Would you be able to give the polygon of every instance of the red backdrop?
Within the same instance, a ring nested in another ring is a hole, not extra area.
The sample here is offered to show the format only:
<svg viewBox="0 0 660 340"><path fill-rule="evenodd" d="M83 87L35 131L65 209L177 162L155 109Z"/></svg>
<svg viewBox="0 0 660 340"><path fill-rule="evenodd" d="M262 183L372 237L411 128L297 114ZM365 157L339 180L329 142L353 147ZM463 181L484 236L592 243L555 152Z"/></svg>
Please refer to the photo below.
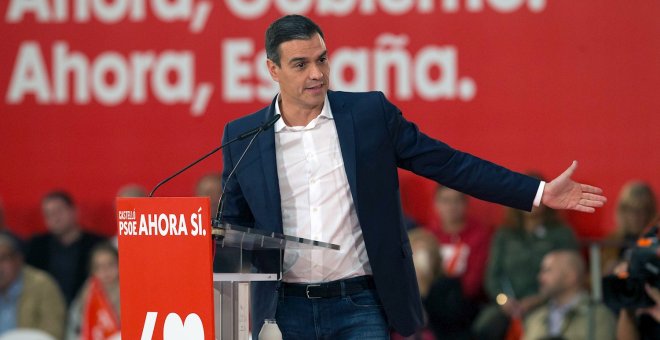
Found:
<svg viewBox="0 0 660 340"><path fill-rule="evenodd" d="M149 187L219 143L225 122L260 108L274 95L275 86L264 74L263 33L270 22L284 13L297 12L311 16L324 29L332 66L331 87L337 90L381 90L427 133L456 147L520 171L535 169L551 177L561 173L574 158L581 162L576 178L603 187L611 202L595 215L569 215L581 235L598 236L612 229L614 203L621 185L630 179L643 179L660 189L657 126L660 126L659 107L660 61L660 5L657 1L485 0L182 0L0 1L2 47L0 51L1 141L0 191L9 224L23 237L43 229L38 202L44 193L57 187L71 191L79 204L84 225L106 234L114 233L113 200L119 186L132 182ZM402 193L406 211L421 222L429 220L432 184L402 172ZM196 180L205 173L222 169L219 154L159 190L162 196L191 196ZM500 209L477 202L472 213L495 225Z"/></svg>

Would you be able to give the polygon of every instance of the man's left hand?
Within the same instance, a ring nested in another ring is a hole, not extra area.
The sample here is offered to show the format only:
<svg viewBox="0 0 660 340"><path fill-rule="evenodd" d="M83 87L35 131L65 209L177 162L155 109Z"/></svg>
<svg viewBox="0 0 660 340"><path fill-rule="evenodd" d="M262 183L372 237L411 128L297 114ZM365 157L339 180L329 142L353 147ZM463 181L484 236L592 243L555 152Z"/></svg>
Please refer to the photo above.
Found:
<svg viewBox="0 0 660 340"><path fill-rule="evenodd" d="M545 185L541 200L542 204L554 209L569 209L584 212L593 213L597 207L602 207L606 201L606 197L602 195L602 189L592 186L575 182L571 178L577 167L577 161L573 161L572 165L565 171L555 179Z"/></svg>

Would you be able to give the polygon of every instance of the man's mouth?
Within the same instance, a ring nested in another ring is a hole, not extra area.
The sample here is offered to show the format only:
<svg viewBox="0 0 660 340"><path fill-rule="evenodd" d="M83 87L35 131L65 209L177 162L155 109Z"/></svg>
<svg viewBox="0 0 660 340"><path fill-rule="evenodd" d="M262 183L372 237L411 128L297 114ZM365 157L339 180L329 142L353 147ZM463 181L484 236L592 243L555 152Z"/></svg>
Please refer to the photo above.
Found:
<svg viewBox="0 0 660 340"><path fill-rule="evenodd" d="M306 89L311 90L317 90L322 88L323 84L324 83L322 83L312 86L307 87Z"/></svg>

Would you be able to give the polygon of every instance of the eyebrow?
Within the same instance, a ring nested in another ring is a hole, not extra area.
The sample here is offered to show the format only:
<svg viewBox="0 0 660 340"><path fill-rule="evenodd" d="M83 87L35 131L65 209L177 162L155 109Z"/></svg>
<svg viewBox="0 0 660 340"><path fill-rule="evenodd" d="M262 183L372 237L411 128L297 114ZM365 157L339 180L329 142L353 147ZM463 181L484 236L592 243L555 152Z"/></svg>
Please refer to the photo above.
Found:
<svg viewBox="0 0 660 340"><path fill-rule="evenodd" d="M303 61L307 61L308 58L304 57L295 57L291 59L290 59L288 63L290 64ZM327 56L327 50L323 52L318 58L322 58Z"/></svg>

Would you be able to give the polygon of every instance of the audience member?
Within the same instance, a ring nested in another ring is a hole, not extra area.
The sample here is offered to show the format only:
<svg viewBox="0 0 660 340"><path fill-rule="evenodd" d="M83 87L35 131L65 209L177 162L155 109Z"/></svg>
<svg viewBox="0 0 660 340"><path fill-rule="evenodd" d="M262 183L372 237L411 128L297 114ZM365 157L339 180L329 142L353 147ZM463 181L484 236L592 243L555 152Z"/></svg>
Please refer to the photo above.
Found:
<svg viewBox="0 0 660 340"><path fill-rule="evenodd" d="M653 220L657 213L656 199L653 191L647 183L639 181L632 181L623 186L619 196L616 211L616 229L613 234L606 238L605 246L603 249L602 261L603 265L603 273L610 274L618 264L628 260L628 250L635 244L641 233Z"/></svg>
<svg viewBox="0 0 660 340"><path fill-rule="evenodd" d="M627 309L620 310L617 326L617 340L655 340L660 339L660 289L646 284L644 289L650 298L656 303L652 306L635 310Z"/></svg>
<svg viewBox="0 0 660 340"><path fill-rule="evenodd" d="M220 173L212 173L202 176L198 181L195 190L195 195L198 197L210 197L210 206L211 218L215 218L217 213L218 206L219 200L222 190L222 179Z"/></svg>
<svg viewBox="0 0 660 340"><path fill-rule="evenodd" d="M496 231L491 245L486 274L485 287L487 292L493 303L481 311L475 322L473 329L476 337L480 339L503 339L509 329L511 318L517 321L513 325L518 325L523 316L544 301L538 293L538 283L536 277L539 272L542 259L548 252L560 249L577 249L578 244L573 231L562 223L554 210L541 205L533 208L530 213L508 208L504 225Z"/></svg>
<svg viewBox="0 0 660 340"><path fill-rule="evenodd" d="M413 262L415 267L417 282L419 287L420 295L423 299L427 296L433 282L443 275L441 252L439 245L433 234L423 229L417 228L408 232L408 236L413 254Z"/></svg>
<svg viewBox="0 0 660 340"><path fill-rule="evenodd" d="M0 198L0 233L3 233L13 238L21 249L23 252L25 249L25 245L23 240L19 238L16 234L12 232L10 227L6 224L4 207L3 204L2 200Z"/></svg>
<svg viewBox="0 0 660 340"><path fill-rule="evenodd" d="M95 246L91 253L90 264L91 275L79 293L74 300L69 311L69 318L67 330L67 338L71 340L79 339L85 311L90 298L90 288L92 280L97 280L101 293L111 309L109 317L113 319L113 324L118 324L120 313L119 277L118 256L118 252L116 248L109 243L102 242Z"/></svg>
<svg viewBox="0 0 660 340"><path fill-rule="evenodd" d="M138 184L128 184L121 187L120 188L117 193L117 198L132 198L147 197L146 189ZM114 235L114 236L110 238L109 242L116 248L118 248L118 235Z"/></svg>
<svg viewBox="0 0 660 340"><path fill-rule="evenodd" d="M435 280L441 277L442 273L442 263L438 244L431 233L422 229L413 229L408 232L413 258L418 286L422 300L424 301L431 287ZM405 339L426 340L432 340L434 338L430 331L429 326L427 321L423 329L417 330L414 335ZM396 333L392 335L392 340L399 340L404 338ZM428 320L427 314L424 318Z"/></svg>
<svg viewBox="0 0 660 340"><path fill-rule="evenodd" d="M14 238L0 232L0 334L16 328L39 329L58 339L62 339L66 314L65 313L65 301L55 281L45 272L25 264L22 250Z"/></svg>
<svg viewBox="0 0 660 340"><path fill-rule="evenodd" d="M438 186L435 195L435 210L437 217L430 226L431 231L437 236L442 253L443 265L443 271L446 276L460 278L463 292L466 297L476 302L484 298L483 283L491 235L491 229L482 225L475 220L467 217L468 198L465 194L444 186Z"/></svg>
<svg viewBox="0 0 660 340"><path fill-rule="evenodd" d="M136 184L128 184L121 187L120 188L117 193L117 197L147 197L147 193L145 188L143 186Z"/></svg>
<svg viewBox="0 0 660 340"><path fill-rule="evenodd" d="M426 229L418 228L408 232L413 254L413 258L420 294L426 314L427 324L427 329L430 329L437 339L450 340L458 340L469 339L471 320L475 311L474 305L465 299L461 287L460 279L443 276L441 250L433 234ZM417 333L416 339L429 337L428 331L424 330Z"/></svg>
<svg viewBox="0 0 660 340"><path fill-rule="evenodd" d="M608 340L615 340L615 322L613 314L605 305L599 302L592 302L588 294L584 289L586 275L585 264L579 253L575 251L565 250L549 252L543 259L538 279L540 286L540 294L547 302L532 312L524 321L524 340L554 339L573 340L585 340L589 339Z"/></svg>
<svg viewBox="0 0 660 340"><path fill-rule="evenodd" d="M46 195L42 201L42 210L48 233L35 236L29 241L26 262L51 274L58 284L64 295L67 305L69 305L88 276L88 260L91 249L104 238L91 233L83 231L78 221L78 212L72 198L67 192L55 191Z"/></svg>
<svg viewBox="0 0 660 340"><path fill-rule="evenodd" d="M249 271L250 263L250 252L244 251L241 258L241 250L235 248L216 245L213 267L214 272L225 273L230 272ZM205 175L198 180L194 194L198 197L210 197L210 205L211 219L215 219L218 209L218 205L222 189L221 174L217 173L211 173ZM238 259L243 258L243 267L241 267Z"/></svg>

